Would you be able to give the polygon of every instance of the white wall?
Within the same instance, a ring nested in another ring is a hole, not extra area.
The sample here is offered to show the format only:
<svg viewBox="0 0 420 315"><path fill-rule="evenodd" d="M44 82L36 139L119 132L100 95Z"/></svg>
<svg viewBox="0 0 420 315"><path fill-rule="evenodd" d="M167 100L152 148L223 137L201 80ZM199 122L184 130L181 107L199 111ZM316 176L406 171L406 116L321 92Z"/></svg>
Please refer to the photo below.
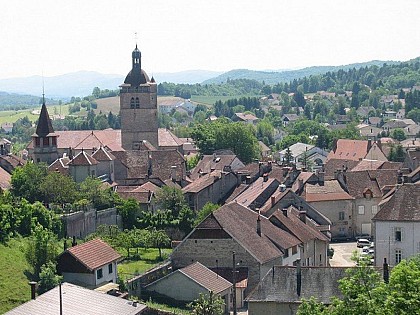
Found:
<svg viewBox="0 0 420 315"><path fill-rule="evenodd" d="M420 252L420 222L390 221L375 221L375 266L382 266L385 257L391 266L395 265L395 253L397 249L402 250L402 259L408 258ZM402 241L396 241L395 239L395 228L402 228Z"/></svg>

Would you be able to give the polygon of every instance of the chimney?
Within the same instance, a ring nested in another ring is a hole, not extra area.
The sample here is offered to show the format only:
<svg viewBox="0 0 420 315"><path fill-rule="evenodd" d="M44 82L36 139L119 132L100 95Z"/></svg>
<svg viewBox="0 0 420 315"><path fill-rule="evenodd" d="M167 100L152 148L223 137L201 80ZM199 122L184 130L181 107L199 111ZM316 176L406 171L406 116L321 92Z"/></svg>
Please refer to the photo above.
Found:
<svg viewBox="0 0 420 315"><path fill-rule="evenodd" d="M172 165L171 168L171 180L174 182L176 182L176 168L178 168L174 165Z"/></svg>
<svg viewBox="0 0 420 315"><path fill-rule="evenodd" d="M270 198L271 202L271 207L274 207L276 200L275 196L271 196Z"/></svg>
<svg viewBox="0 0 420 315"><path fill-rule="evenodd" d="M303 212L302 207L300 207L299 216L299 217L302 222L306 224L306 211L304 211Z"/></svg>
<svg viewBox="0 0 420 315"><path fill-rule="evenodd" d="M367 145L367 152L369 152L372 146L372 141L369 137Z"/></svg>
<svg viewBox="0 0 420 315"><path fill-rule="evenodd" d="M77 245L76 237L74 236L73 235L72 242L72 247L73 247Z"/></svg>
<svg viewBox="0 0 420 315"><path fill-rule="evenodd" d="M262 176L264 172L263 167L263 163L261 162L259 162L259 176Z"/></svg>
<svg viewBox="0 0 420 315"><path fill-rule="evenodd" d="M301 262L299 258L296 262L296 271L297 279L296 288L297 292L296 292L299 297L301 294Z"/></svg>
<svg viewBox="0 0 420 315"><path fill-rule="evenodd" d="M289 171L290 170L286 167L284 167L282 168L283 174L282 173L283 177L284 179L287 175Z"/></svg>
<svg viewBox="0 0 420 315"><path fill-rule="evenodd" d="M299 178L298 181L298 189L299 191L303 189L304 184L303 183L303 179Z"/></svg>
<svg viewBox="0 0 420 315"><path fill-rule="evenodd" d="M260 214L258 214L257 222L257 226L256 230L258 235L261 236L261 223Z"/></svg>
<svg viewBox="0 0 420 315"><path fill-rule="evenodd" d="M31 288L31 299L34 300L36 299L36 290L37 282L33 281L29 282L29 284Z"/></svg>
<svg viewBox="0 0 420 315"><path fill-rule="evenodd" d="M67 243L67 239L64 239L64 241L63 248L65 252L68 246Z"/></svg>
<svg viewBox="0 0 420 315"><path fill-rule="evenodd" d="M389 269L386 258L384 258L383 269L383 279L385 283L388 283L389 281Z"/></svg>
<svg viewBox="0 0 420 315"><path fill-rule="evenodd" d="M150 153L148 155L148 161L147 176L150 177L151 177L153 172L152 169L152 157Z"/></svg>
<svg viewBox="0 0 420 315"><path fill-rule="evenodd" d="M287 208L283 208L282 211L284 216L287 217L288 216L287 212Z"/></svg>
<svg viewBox="0 0 420 315"><path fill-rule="evenodd" d="M263 176L263 182L267 182L268 180L268 175L266 172Z"/></svg>
<svg viewBox="0 0 420 315"><path fill-rule="evenodd" d="M318 182L320 186L323 186L324 184L325 176L325 172L321 171L319 172L318 173Z"/></svg>

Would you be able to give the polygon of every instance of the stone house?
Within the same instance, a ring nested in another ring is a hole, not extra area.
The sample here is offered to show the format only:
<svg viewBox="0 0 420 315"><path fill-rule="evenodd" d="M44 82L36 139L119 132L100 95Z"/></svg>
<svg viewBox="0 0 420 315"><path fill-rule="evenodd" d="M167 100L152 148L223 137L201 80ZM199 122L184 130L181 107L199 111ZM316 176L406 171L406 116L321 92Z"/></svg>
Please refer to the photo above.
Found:
<svg viewBox="0 0 420 315"><path fill-rule="evenodd" d="M265 274L275 265L291 265L301 257L298 248L301 243L296 237L277 227L267 218L235 202L232 202L223 206L204 219L174 250L171 256L172 263L175 269L186 267L196 261L213 270L217 268L232 268L233 259L232 255L235 251L238 268L247 268L247 288L245 294L255 287ZM291 254L286 258L286 252Z"/></svg>
<svg viewBox="0 0 420 315"><path fill-rule="evenodd" d="M211 155L203 155L200 160L195 167L191 170L190 179L194 180L201 176L209 173L215 170L223 171L226 167L230 167L230 171L235 171L245 166L243 162L231 151L225 152L218 152Z"/></svg>
<svg viewBox="0 0 420 315"><path fill-rule="evenodd" d="M97 177L97 167L99 162L89 154L83 150L78 154L67 164L69 168L69 173L75 182L79 183L85 180L88 176Z"/></svg>
<svg viewBox="0 0 420 315"><path fill-rule="evenodd" d="M333 296L340 298L342 295L339 286L339 280L346 276L345 272L347 268L341 267L300 267L299 265L295 267L285 266L274 266L264 277L253 292L247 298L249 315L265 315L269 314L284 315L291 315L295 314L303 299L309 300L312 296L319 302L326 304L330 304Z"/></svg>
<svg viewBox="0 0 420 315"><path fill-rule="evenodd" d="M354 197L351 196L343 189L338 180L330 180L324 182L323 185L318 184L314 185L305 185L305 190L303 196L306 201L331 221L331 239L349 239L355 237L354 214Z"/></svg>
<svg viewBox="0 0 420 315"><path fill-rule="evenodd" d="M188 266L178 269L171 273L146 286L145 285L145 290L165 296L178 301L187 302L192 302L198 299L201 293L202 294L208 297L211 291L216 296L220 296L224 303L225 314L229 314L230 305L231 303L230 298L233 284L219 275L198 262L194 262Z"/></svg>
<svg viewBox="0 0 420 315"><path fill-rule="evenodd" d="M298 120L299 118L300 117L296 114L284 114L282 117L282 122L284 127L285 127L290 123L292 123Z"/></svg>
<svg viewBox="0 0 420 315"><path fill-rule="evenodd" d="M69 248L59 255L57 262L57 270L59 274L61 274L66 282L76 283L88 288L95 288L105 283L111 282L116 283L118 278L117 271L117 262L121 259L121 255L105 242L99 239L95 239Z"/></svg>
<svg viewBox="0 0 420 315"><path fill-rule="evenodd" d="M374 226L375 254L375 265L380 266L386 258L390 265L396 265L402 260L420 253L420 182L415 183L406 183L397 185L388 193L383 198L379 205L379 211L372 219Z"/></svg>
<svg viewBox="0 0 420 315"><path fill-rule="evenodd" d="M232 120L235 121L239 121L244 122L246 123L255 125L257 123L258 119L257 117L251 114L241 113L236 113L232 116Z"/></svg>
<svg viewBox="0 0 420 315"><path fill-rule="evenodd" d="M328 155L326 161L327 165L329 160L337 159L345 161L359 161L363 159L378 160L387 161L386 157L382 150L380 142L375 142L371 140L359 140L343 139L339 139L333 144L333 148Z"/></svg>
<svg viewBox="0 0 420 315"><path fill-rule="evenodd" d="M353 232L356 237L356 235L367 234L372 235L372 219L378 211L378 205L382 198L383 193L382 190L386 185L395 185L397 182L398 170L377 169L379 170L352 171L343 173L344 179L349 195L354 198L354 214L352 217L352 224L354 228Z"/></svg>
<svg viewBox="0 0 420 315"><path fill-rule="evenodd" d="M215 171L209 173L198 178L194 181L183 188L182 191L188 204L194 211L198 211L208 202L216 204L220 203L225 200L229 193L235 188L238 183L238 179L235 173L228 171L215 170Z"/></svg>

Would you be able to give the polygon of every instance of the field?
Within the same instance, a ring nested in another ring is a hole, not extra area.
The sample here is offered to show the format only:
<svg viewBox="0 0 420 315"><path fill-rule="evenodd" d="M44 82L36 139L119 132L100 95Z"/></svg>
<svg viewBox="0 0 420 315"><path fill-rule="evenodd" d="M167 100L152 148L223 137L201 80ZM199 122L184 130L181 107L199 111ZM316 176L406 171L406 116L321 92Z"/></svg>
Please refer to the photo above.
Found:
<svg viewBox="0 0 420 315"><path fill-rule="evenodd" d="M34 108L16 111L12 110L4 111L0 111L0 124L8 122L14 123L19 119L28 116L30 121L35 122L39 117L40 107L34 107ZM50 117L51 117L55 114L59 115L60 111L60 105L52 105L47 107ZM68 115L68 105L61 105L61 115Z"/></svg>
<svg viewBox="0 0 420 315"><path fill-rule="evenodd" d="M1 270L0 275L0 315L30 299L30 288L28 284L29 280L26 276L26 271L29 267L25 259L23 249L26 243L25 239L12 239L6 244L0 244L0 266Z"/></svg>

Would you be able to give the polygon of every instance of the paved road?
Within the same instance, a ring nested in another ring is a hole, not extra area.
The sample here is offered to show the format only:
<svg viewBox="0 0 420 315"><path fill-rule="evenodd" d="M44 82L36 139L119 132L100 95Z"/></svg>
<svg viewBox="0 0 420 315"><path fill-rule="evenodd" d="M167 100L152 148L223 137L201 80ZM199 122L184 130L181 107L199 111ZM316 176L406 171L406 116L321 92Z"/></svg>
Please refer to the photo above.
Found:
<svg viewBox="0 0 420 315"><path fill-rule="evenodd" d="M358 249L356 245L356 242L347 242L345 243L330 243L330 247L334 249L334 253L333 257L330 261L330 265L333 266L337 266L346 267L355 266L355 262L352 261L351 258L353 252Z"/></svg>

